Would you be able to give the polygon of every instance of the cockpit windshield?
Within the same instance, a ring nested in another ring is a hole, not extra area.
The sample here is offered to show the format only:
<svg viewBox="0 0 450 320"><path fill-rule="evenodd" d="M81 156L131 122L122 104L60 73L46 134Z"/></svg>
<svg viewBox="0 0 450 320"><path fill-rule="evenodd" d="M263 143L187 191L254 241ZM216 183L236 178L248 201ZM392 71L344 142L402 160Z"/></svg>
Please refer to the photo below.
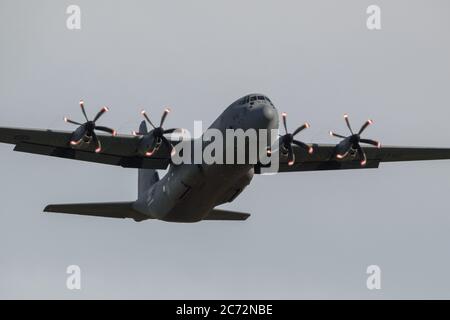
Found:
<svg viewBox="0 0 450 320"><path fill-rule="evenodd" d="M239 101L239 104L246 104L250 102L261 101L266 101L273 105L273 104L269 98L263 95L249 95L243 98Z"/></svg>

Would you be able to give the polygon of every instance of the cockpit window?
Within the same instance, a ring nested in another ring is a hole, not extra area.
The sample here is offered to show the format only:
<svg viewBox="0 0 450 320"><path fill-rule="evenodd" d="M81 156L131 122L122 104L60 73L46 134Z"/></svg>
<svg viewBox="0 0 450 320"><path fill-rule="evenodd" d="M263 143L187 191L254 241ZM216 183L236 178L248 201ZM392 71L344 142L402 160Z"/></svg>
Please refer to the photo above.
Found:
<svg viewBox="0 0 450 320"><path fill-rule="evenodd" d="M271 100L267 97L263 95L248 95L248 96L241 98L243 99L238 100L237 104L242 105L250 103L248 102L262 101L266 101L270 103L273 107L273 104Z"/></svg>

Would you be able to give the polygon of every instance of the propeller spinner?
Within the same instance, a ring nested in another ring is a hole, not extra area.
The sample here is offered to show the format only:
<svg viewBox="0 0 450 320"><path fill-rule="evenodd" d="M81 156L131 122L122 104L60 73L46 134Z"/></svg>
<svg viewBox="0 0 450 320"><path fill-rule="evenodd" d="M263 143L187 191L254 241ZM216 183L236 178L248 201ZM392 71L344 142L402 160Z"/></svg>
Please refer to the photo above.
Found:
<svg viewBox="0 0 450 320"><path fill-rule="evenodd" d="M314 152L314 148L301 141L293 139L296 135L305 129L310 127L308 123L306 123L297 128L293 133L289 133L287 127L287 115L284 111L282 114L283 124L285 131L285 135L280 136L280 143L281 149L288 157L288 165L291 166L295 163L295 155L293 150L292 145L296 145L304 150L310 154Z"/></svg>
<svg viewBox="0 0 450 320"><path fill-rule="evenodd" d="M83 99L79 103L84 117L87 121L84 123L80 123L76 121L71 120L65 116L64 122L80 126L73 132L70 142L71 146L77 146L82 142L84 138L87 138L89 142L92 141L95 146L95 152L101 152L101 143L96 134L95 130L106 132L111 134L114 136L116 135L116 131L108 127L102 126L97 126L96 123L105 112L110 111L106 106L100 109L100 110L96 115L93 120L89 120L85 109Z"/></svg>
<svg viewBox="0 0 450 320"><path fill-rule="evenodd" d="M347 137L330 131L330 135L339 138L343 139L336 147L337 152L336 156L338 159L342 159L346 157L350 151L355 150L359 158L361 165L365 166L367 162L366 154L360 144L361 143L372 145L378 148L381 148L381 143L377 141L369 139L365 139L361 138L361 135L369 125L373 124L373 121L369 119L363 124L358 132L354 133L350 124L347 114L344 114L344 119L349 130L351 135Z"/></svg>

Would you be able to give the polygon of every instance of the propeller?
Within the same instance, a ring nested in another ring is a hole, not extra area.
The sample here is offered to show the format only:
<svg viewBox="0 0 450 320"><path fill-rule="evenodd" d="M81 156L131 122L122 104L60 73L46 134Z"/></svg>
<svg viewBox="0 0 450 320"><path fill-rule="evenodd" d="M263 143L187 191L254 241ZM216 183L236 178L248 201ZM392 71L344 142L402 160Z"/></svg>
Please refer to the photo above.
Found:
<svg viewBox="0 0 450 320"><path fill-rule="evenodd" d="M66 117L64 118L64 122L79 126L73 133L70 142L70 144L74 146L79 145L82 141L84 137L91 138L95 146L95 152L97 153L101 152L101 143L96 134L96 130L109 133L115 136L117 131L108 127L102 126L97 126L96 123L104 114L104 113L110 111L106 106L101 108L99 112L96 115L93 120L89 120L85 109L83 100L80 100L79 104L84 117L87 121L85 123L81 123L72 120Z"/></svg>
<svg viewBox="0 0 450 320"><path fill-rule="evenodd" d="M360 144L361 143L368 144L376 147L381 149L381 143L377 141L369 139L365 139L361 138L361 135L369 125L373 124L373 121L369 119L363 124L358 132L354 133L350 124L349 119L347 114L345 114L344 119L349 130L351 135L347 137L330 131L330 135L339 138L343 139L337 146L337 152L336 156L338 159L342 159L346 157L351 150L356 150L359 159L362 166L365 166L367 162L366 154Z"/></svg>
<svg viewBox="0 0 450 320"><path fill-rule="evenodd" d="M305 123L297 128L293 133L289 133L287 127L287 115L284 111L282 114L283 124L285 131L285 135L280 135L280 144L284 152L287 153L288 159L288 165L291 166L295 163L295 157L292 145L296 145L304 150L310 154L314 152L314 148L301 141L293 139L296 135L305 129L310 127L308 123Z"/></svg>
<svg viewBox="0 0 450 320"><path fill-rule="evenodd" d="M139 149L144 155L150 157L159 149L162 144L166 145L171 152L171 155L174 155L175 149L171 143L164 135L166 134L170 134L178 130L177 128L167 129L167 130L163 128L164 123L168 115L172 111L168 108L166 108L163 113L158 127L152 122L144 109L141 113L150 126L153 128L151 131L147 132L147 127L144 121L140 128L139 132L133 132L133 135L142 137Z"/></svg>

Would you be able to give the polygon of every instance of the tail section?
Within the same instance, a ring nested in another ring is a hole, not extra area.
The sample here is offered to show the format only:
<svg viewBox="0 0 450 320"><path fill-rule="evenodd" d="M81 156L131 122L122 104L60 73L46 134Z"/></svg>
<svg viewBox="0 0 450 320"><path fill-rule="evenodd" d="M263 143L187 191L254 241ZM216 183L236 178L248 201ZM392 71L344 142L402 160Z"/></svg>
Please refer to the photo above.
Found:
<svg viewBox="0 0 450 320"><path fill-rule="evenodd" d="M48 205L44 210L44 212L60 213L81 215L102 217L117 218L131 218L136 221L140 221L145 220L150 218L150 217L136 211L133 206L134 202L113 202L109 203L91 203L69 204L64 204Z"/></svg>
<svg viewBox="0 0 450 320"><path fill-rule="evenodd" d="M143 199L146 194L153 184L159 181L159 176L157 171L153 169L139 169L138 174L138 199ZM147 134L148 132L147 126L145 121L146 120L142 121L139 127L139 133L142 134Z"/></svg>
<svg viewBox="0 0 450 320"><path fill-rule="evenodd" d="M143 120L140 124L139 129L139 133L143 135L148 133L147 125L146 124L145 120Z"/></svg>
<svg viewBox="0 0 450 320"><path fill-rule="evenodd" d="M139 169L138 174L138 199L143 199L152 185L159 181L159 176L157 171L153 169Z"/></svg>
<svg viewBox="0 0 450 320"><path fill-rule="evenodd" d="M250 217L249 213L238 212L226 210L218 209L214 209L202 220L210 220L235 221L242 221L246 220Z"/></svg>
<svg viewBox="0 0 450 320"><path fill-rule="evenodd" d="M43 210L46 212L60 213L81 215L114 218L131 218L138 222L152 218L143 214L135 209L138 202L111 202L109 203L90 203L68 204L55 204L49 205ZM157 171L152 169L139 169L138 176L138 199L144 199L144 197L153 184L160 180ZM144 120L141 124L139 129L140 133L147 134L147 127Z"/></svg>
<svg viewBox="0 0 450 320"><path fill-rule="evenodd" d="M91 216L113 218L122 218L120 219L131 218L138 222L144 220L151 219L150 217L141 213L134 209L134 202L114 202L110 203L90 203L68 204L60 204L48 205L44 210L44 212L70 214ZM218 209L214 209L202 220L231 221L242 221L247 219L251 214Z"/></svg>

